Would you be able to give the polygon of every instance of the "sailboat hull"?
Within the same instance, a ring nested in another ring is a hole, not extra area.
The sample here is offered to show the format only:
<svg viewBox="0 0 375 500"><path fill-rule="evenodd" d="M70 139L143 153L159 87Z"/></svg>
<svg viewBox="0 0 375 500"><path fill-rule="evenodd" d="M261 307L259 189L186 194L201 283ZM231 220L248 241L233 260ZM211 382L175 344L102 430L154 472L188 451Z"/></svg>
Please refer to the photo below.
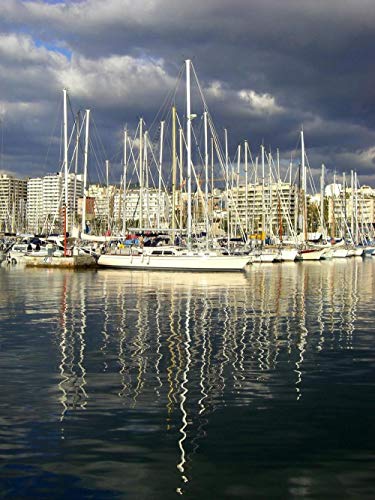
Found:
<svg viewBox="0 0 375 500"><path fill-rule="evenodd" d="M240 256L184 255L172 255L168 256L162 255L150 255L146 254L140 255L122 255L104 254L99 257L98 266L140 270L190 271L213 271L217 272L240 271L244 270L251 259L249 256Z"/></svg>
<svg viewBox="0 0 375 500"><path fill-rule="evenodd" d="M320 260L326 251L326 249L317 249L312 250L308 249L310 250L302 250L298 256L299 260Z"/></svg>

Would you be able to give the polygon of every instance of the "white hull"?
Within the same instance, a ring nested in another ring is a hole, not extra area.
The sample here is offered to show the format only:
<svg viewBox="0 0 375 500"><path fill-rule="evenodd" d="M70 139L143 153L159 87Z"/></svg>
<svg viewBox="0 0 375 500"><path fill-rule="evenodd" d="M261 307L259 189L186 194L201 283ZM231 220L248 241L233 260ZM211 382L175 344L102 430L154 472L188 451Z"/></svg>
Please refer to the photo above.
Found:
<svg viewBox="0 0 375 500"><path fill-rule="evenodd" d="M349 256L349 252L348 249L344 248L333 248L332 251L332 258L345 258Z"/></svg>
<svg viewBox="0 0 375 500"><path fill-rule="evenodd" d="M284 261L294 261L296 258L298 254L298 250L294 248L282 248L281 251L281 260Z"/></svg>
<svg viewBox="0 0 375 500"><path fill-rule="evenodd" d="M326 249L319 249L315 250L315 249L311 251L302 251L299 255L299 259L306 261L309 260L309 261L314 260L320 260L325 253L326 251Z"/></svg>
<svg viewBox="0 0 375 500"><path fill-rule="evenodd" d="M144 270L192 271L240 271L244 270L251 257L247 256L192 255L150 255L146 254L140 255L116 255L106 254L100 256L98 262L99 266L118 268Z"/></svg>
<svg viewBox="0 0 375 500"><path fill-rule="evenodd" d="M257 263L271 263L277 260L281 260L281 255L279 251L275 251L264 249L266 250L260 250L256 251L252 254L250 254L252 257L252 262Z"/></svg>

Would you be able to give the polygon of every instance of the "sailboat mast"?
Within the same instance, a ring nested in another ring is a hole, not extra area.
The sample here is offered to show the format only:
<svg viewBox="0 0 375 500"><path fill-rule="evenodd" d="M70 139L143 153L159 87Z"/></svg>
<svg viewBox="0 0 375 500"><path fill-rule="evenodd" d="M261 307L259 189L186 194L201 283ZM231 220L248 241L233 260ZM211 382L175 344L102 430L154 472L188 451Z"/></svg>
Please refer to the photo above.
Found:
<svg viewBox="0 0 375 500"><path fill-rule="evenodd" d="M123 221L122 232L125 238L126 226L126 199L127 177L127 143L128 139L127 134L128 136L127 128L125 128L124 131L124 138L123 159Z"/></svg>
<svg viewBox="0 0 375 500"><path fill-rule="evenodd" d="M74 181L73 194L72 217L72 226L75 226L76 222L76 208L77 188L77 184L78 164L79 150L80 128L80 114L78 111L76 118L76 133L75 160Z"/></svg>
<svg viewBox="0 0 375 500"><path fill-rule="evenodd" d="M239 192L240 176L241 148L241 144L238 145L237 156L237 162L236 183L236 204L235 211L236 219L235 217L236 222L235 227L235 236L237 236L237 227L240 226L239 214L238 209L239 211Z"/></svg>
<svg viewBox="0 0 375 500"><path fill-rule="evenodd" d="M301 158L302 180L303 202L303 222L304 240L307 241L307 179L305 161L305 151L304 134L302 129L301 131Z"/></svg>
<svg viewBox="0 0 375 500"><path fill-rule="evenodd" d="M110 226L110 206L109 187L109 160L107 160L105 161L106 169L106 180L107 202L107 232L109 232Z"/></svg>
<svg viewBox="0 0 375 500"><path fill-rule="evenodd" d="M351 172L351 239L353 243L354 241L354 217L355 213L354 200L354 173L352 169Z"/></svg>
<svg viewBox="0 0 375 500"><path fill-rule="evenodd" d="M159 162L159 168L158 189L158 210L157 223L157 227L160 228L160 224L161 202L161 192L162 172L163 150L163 145L164 125L165 121L161 121L160 141Z"/></svg>
<svg viewBox="0 0 375 500"><path fill-rule="evenodd" d="M228 138L227 129L224 129L225 139L225 166L226 188L227 210L227 242L228 250L229 252L230 244L231 231L230 224L230 217L229 196L229 168L228 147Z"/></svg>
<svg viewBox="0 0 375 500"><path fill-rule="evenodd" d="M246 237L247 239L248 231L248 143L246 139L244 145L245 166L245 227Z"/></svg>
<svg viewBox="0 0 375 500"><path fill-rule="evenodd" d="M325 166L326 165L322 164L321 169L320 190L320 222L321 226L322 234L324 233L324 182L325 170Z"/></svg>
<svg viewBox="0 0 375 500"><path fill-rule="evenodd" d="M184 204L182 193L184 179L183 181L183 131L181 127L179 129L179 177L180 181L179 198L179 226L181 230L183 226Z"/></svg>
<svg viewBox="0 0 375 500"><path fill-rule="evenodd" d="M143 224L143 120L144 119L140 118L139 129L139 182L140 186L139 191L139 228L142 228Z"/></svg>
<svg viewBox="0 0 375 500"><path fill-rule="evenodd" d="M150 221L149 199L149 180L148 159L148 147L147 149L148 143L148 131L145 131L144 138L144 169L145 183L146 205L146 226L151 226Z"/></svg>
<svg viewBox="0 0 375 500"><path fill-rule="evenodd" d="M359 239L359 232L358 213L358 188L357 173L355 170L354 175L354 182L355 202L355 243L358 243Z"/></svg>
<svg viewBox="0 0 375 500"><path fill-rule="evenodd" d="M208 134L207 115L207 111L204 111L204 138L205 152L204 150L205 156L205 213L205 219L206 241L206 249L208 249L209 224L208 209L208 178L209 180L208 171L209 156L208 151Z"/></svg>
<svg viewBox="0 0 375 500"><path fill-rule="evenodd" d="M66 210L64 220L64 231L67 232L67 227L66 222L68 218L68 129L67 106L67 89L64 88L63 91L64 100L63 107L63 139L64 161L64 174L65 196L65 208Z"/></svg>
<svg viewBox="0 0 375 500"><path fill-rule="evenodd" d="M82 232L84 233L86 229L86 209L87 187L87 179L88 157L89 131L89 123L90 111L88 108L86 111L85 135L84 159L83 187L83 194L82 217Z"/></svg>
<svg viewBox="0 0 375 500"><path fill-rule="evenodd" d="M262 242L262 246L266 242L264 241L265 225L265 163L264 150L264 146L262 143L261 148L261 152L262 172L262 234L261 238Z"/></svg>
<svg viewBox="0 0 375 500"><path fill-rule="evenodd" d="M172 108L172 222L172 242L175 238L176 216L176 108L174 105Z"/></svg>
<svg viewBox="0 0 375 500"><path fill-rule="evenodd" d="M185 62L186 66L186 107L187 129L187 193L188 197L187 202L187 240L188 248L191 248L192 240L191 242L192 234L192 202L191 198L192 194L191 189L191 117L191 101L190 78L190 68L191 62L188 58Z"/></svg>

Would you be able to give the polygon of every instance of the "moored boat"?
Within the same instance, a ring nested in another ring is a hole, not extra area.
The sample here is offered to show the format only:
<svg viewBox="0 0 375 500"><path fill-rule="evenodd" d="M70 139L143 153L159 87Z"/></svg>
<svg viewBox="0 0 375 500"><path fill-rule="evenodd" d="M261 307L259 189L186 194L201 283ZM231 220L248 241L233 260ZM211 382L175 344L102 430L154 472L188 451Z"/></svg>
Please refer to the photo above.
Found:
<svg viewBox="0 0 375 500"><path fill-rule="evenodd" d="M99 257L98 264L101 267L108 267L129 269L148 270L189 271L214 271L218 272L227 271L242 271L251 260L251 257L247 255L222 255L218 253L210 251L196 251L183 248L169 247L163 247L145 248L142 250L131 251L126 254L118 252L104 254Z"/></svg>

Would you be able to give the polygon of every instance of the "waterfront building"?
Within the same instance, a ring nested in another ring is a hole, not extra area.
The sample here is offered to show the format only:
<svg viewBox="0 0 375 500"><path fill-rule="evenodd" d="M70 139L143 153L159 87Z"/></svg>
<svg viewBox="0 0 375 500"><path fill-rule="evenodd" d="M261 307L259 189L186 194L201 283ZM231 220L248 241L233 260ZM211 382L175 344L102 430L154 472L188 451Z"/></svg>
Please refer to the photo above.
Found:
<svg viewBox="0 0 375 500"><path fill-rule="evenodd" d="M283 234L290 234L290 229L294 227L297 219L298 203L298 190L296 186L292 184L281 182L277 182L269 184L249 184L247 190L247 204L246 201L246 186L242 185L232 188L229 192L228 202L226 204L230 212L230 220L231 236L239 235L240 226L247 233L255 233L264 232L271 236L279 234L280 226L282 226ZM226 199L226 193L222 194Z"/></svg>
<svg viewBox="0 0 375 500"><path fill-rule="evenodd" d="M25 223L25 210L27 194L27 179L19 179L13 176L6 174L0 174L0 231L15 232L18 230L23 230Z"/></svg>
<svg viewBox="0 0 375 500"><path fill-rule="evenodd" d="M365 185L360 187L353 191L349 186L345 188L340 184L331 185L327 186L325 192L328 208L328 222L331 236L339 237L343 237L351 231L352 227L357 226L361 228L375 225L375 190L369 186Z"/></svg>
<svg viewBox="0 0 375 500"><path fill-rule="evenodd" d="M65 197L65 188L64 177L62 173L55 173L36 178L29 179L27 185L27 215L28 231L36 233L40 233L61 232L62 228L63 217L61 209L64 203ZM83 183L82 176L71 173L68 178L68 227L72 227L77 221L78 198L83 195Z"/></svg>

